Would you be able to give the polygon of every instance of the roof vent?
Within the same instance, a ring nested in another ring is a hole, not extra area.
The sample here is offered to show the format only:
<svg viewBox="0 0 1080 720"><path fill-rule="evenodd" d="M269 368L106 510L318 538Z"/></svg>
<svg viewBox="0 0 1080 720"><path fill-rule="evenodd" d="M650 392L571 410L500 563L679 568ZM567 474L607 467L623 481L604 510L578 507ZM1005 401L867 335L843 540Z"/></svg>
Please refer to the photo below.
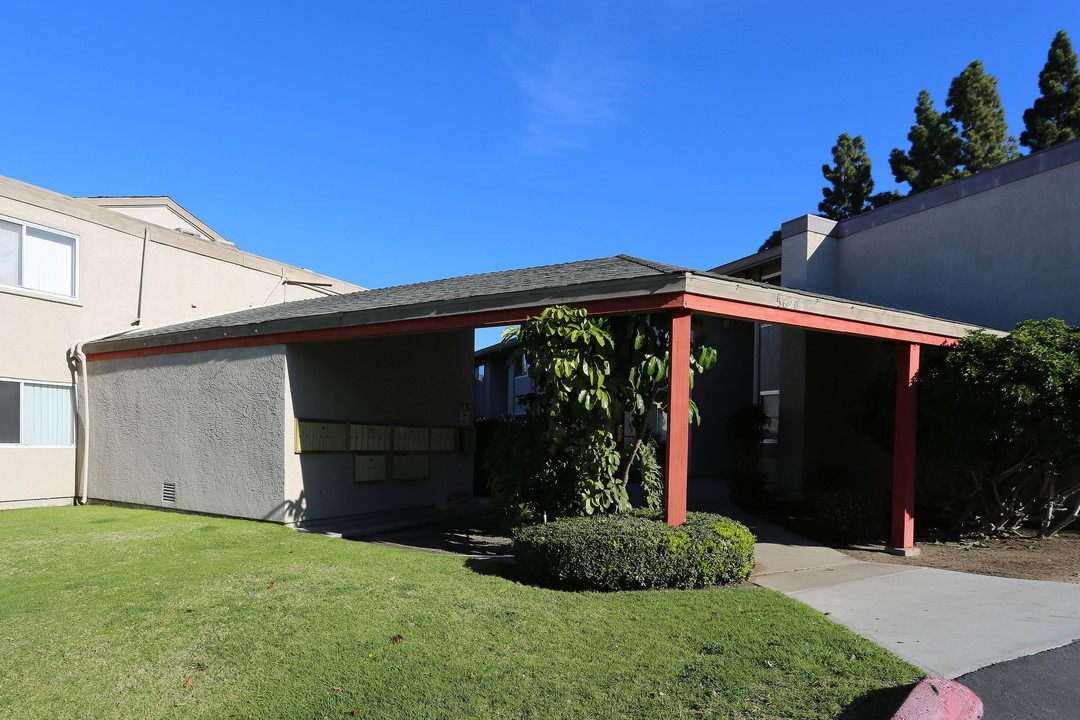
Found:
<svg viewBox="0 0 1080 720"><path fill-rule="evenodd" d="M163 483L162 488L162 502L176 502L176 487L175 483Z"/></svg>

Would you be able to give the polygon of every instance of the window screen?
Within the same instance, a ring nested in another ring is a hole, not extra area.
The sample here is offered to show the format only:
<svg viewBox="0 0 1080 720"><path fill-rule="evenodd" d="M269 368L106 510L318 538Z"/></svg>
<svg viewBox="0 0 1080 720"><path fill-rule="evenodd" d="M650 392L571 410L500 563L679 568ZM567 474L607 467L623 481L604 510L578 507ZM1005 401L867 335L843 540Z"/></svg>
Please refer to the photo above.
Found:
<svg viewBox="0 0 1080 720"><path fill-rule="evenodd" d="M66 237L35 228L27 227L23 250L23 285L28 288L63 295L74 296L73 270L74 252L74 239Z"/></svg>
<svg viewBox="0 0 1080 720"><path fill-rule="evenodd" d="M0 283L18 286L20 283L20 248L21 226L0 219Z"/></svg>
<svg viewBox="0 0 1080 720"><path fill-rule="evenodd" d="M74 395L72 386L59 386L24 383L23 443L38 445L74 445Z"/></svg>

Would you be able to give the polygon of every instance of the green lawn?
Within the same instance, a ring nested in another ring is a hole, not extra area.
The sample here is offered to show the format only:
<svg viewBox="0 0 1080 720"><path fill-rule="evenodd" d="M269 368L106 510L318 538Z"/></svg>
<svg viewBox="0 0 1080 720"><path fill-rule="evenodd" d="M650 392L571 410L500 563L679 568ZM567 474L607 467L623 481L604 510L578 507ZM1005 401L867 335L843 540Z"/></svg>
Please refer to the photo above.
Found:
<svg viewBox="0 0 1080 720"><path fill-rule="evenodd" d="M770 590L750 588L605 594L560 592L526 586L492 573L483 562L311 536L269 524L150 511L93 506L0 512L0 717L7 718L683 718L882 718L892 713L920 672L808 608Z"/></svg>

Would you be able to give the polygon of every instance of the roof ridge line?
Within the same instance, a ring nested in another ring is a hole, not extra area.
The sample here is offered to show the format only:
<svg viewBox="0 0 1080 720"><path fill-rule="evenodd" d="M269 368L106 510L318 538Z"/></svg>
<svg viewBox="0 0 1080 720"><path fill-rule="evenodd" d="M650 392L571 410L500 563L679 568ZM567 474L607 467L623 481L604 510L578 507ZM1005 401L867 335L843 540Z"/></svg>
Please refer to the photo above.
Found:
<svg viewBox="0 0 1080 720"><path fill-rule="evenodd" d="M672 268L685 272L692 272L691 269L659 263L632 256L625 254L620 254L615 257L632 262L652 270L663 273L671 272Z"/></svg>

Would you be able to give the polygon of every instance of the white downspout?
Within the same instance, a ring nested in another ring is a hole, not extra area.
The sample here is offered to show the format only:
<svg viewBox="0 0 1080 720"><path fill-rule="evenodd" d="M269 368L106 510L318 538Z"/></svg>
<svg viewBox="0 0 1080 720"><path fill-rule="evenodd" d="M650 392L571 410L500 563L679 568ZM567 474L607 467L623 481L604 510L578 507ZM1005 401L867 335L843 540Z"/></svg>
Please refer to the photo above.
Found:
<svg viewBox="0 0 1080 720"><path fill-rule="evenodd" d="M75 503L81 505L86 504L88 495L88 465L90 428L87 360L83 348L86 343L122 335L123 332L83 339L73 344L68 351L69 364L73 364L76 378L76 468Z"/></svg>
<svg viewBox="0 0 1080 720"><path fill-rule="evenodd" d="M76 457L77 472L75 492L75 498L76 504L85 505L87 501L88 483L88 459L90 424L88 402L89 398L88 387L87 360L83 350L84 340L75 343L69 350L69 360L75 364L76 376L76 416L77 420L76 443L77 452Z"/></svg>

